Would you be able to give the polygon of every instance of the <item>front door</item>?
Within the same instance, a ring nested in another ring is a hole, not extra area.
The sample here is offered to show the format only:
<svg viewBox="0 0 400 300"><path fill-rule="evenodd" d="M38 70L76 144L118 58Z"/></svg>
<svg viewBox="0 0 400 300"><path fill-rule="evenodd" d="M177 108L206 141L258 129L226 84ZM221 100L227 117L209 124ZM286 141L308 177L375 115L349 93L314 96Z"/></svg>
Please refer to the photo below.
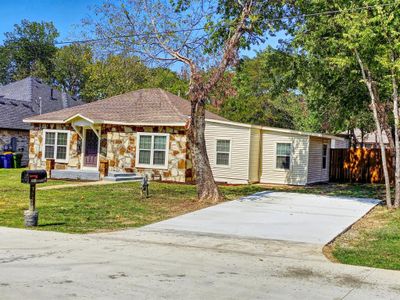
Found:
<svg viewBox="0 0 400 300"><path fill-rule="evenodd" d="M85 140L84 162L84 167L97 167L98 149L98 137L94 131L90 129L86 129Z"/></svg>

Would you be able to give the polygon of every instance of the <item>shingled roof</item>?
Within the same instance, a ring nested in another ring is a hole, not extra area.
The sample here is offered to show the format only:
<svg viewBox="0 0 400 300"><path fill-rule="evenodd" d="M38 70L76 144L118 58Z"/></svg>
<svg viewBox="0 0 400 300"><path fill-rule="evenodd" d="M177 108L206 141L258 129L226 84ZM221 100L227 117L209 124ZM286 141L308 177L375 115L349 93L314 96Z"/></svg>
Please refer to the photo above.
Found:
<svg viewBox="0 0 400 300"><path fill-rule="evenodd" d="M90 120L94 123L117 124L167 124L175 123L184 124L190 115L191 109L190 102L173 94L158 88L152 89L142 89L135 91L75 107L69 108L54 112L28 118L24 120L25 122L36 123L65 123L77 116ZM207 111L205 118L226 121L226 119Z"/></svg>
<svg viewBox="0 0 400 300"><path fill-rule="evenodd" d="M42 113L46 113L62 109L67 107L71 107L83 104L83 102L78 99L76 99L65 93L61 93L60 91L45 84L40 79L32 77L26 77L28 78L5 85L0 86L0 128L24 130L29 130L29 124L23 123L23 119L35 115Z"/></svg>
<svg viewBox="0 0 400 300"><path fill-rule="evenodd" d="M29 124L24 123L23 120L25 118L36 114L33 109L30 103L26 101L21 101L4 98L0 96L0 128L6 129L25 130L29 130L30 127Z"/></svg>

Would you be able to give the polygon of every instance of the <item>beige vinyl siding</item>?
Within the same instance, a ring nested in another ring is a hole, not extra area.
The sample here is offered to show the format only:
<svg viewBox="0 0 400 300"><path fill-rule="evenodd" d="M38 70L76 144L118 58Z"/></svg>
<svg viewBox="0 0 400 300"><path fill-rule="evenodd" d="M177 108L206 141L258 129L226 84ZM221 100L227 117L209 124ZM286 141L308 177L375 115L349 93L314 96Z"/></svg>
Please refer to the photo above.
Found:
<svg viewBox="0 0 400 300"><path fill-rule="evenodd" d="M308 178L307 183L325 182L330 180L329 179L330 145L330 140L320 138L312 137L310 138L309 153L309 157ZM327 158L326 169L322 169L322 149L324 143L328 145L327 154Z"/></svg>
<svg viewBox="0 0 400 300"><path fill-rule="evenodd" d="M261 150L260 152L261 147L260 142L261 144L261 130L256 128L252 128L250 131L250 141L249 162L249 181L252 183L261 181L260 180L260 156Z"/></svg>
<svg viewBox="0 0 400 300"><path fill-rule="evenodd" d="M250 128L228 124L221 124L208 121L207 120L205 132L206 146L209 159L215 180L218 181L232 183L249 183L249 169L250 135ZM230 166L221 166L216 164L216 144L218 139L228 139L231 141L230 146Z"/></svg>
<svg viewBox="0 0 400 300"><path fill-rule="evenodd" d="M309 137L305 136L287 133L281 133L265 130L263 130L261 139L262 143L261 170L261 177L260 181L264 183L284 184L301 185L305 185L307 181L308 153L308 143ZM277 169L276 166L276 143L291 143L291 164L289 170Z"/></svg>

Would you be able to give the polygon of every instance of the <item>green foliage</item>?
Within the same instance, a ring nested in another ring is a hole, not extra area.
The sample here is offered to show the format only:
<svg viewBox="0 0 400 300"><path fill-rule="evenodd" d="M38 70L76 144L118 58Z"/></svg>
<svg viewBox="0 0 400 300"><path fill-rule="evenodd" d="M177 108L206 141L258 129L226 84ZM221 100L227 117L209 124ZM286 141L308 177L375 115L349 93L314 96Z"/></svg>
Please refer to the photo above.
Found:
<svg viewBox="0 0 400 300"><path fill-rule="evenodd" d="M237 96L231 97L223 103L221 110L222 115L228 118L236 121L261 125L298 129L310 129L307 120L308 113L304 102L302 96L298 94L296 90L297 86L296 76L298 67L296 57L279 50L268 48L265 51L261 52L253 59L244 59L237 68L233 83L237 91Z"/></svg>
<svg viewBox="0 0 400 300"><path fill-rule="evenodd" d="M5 33L5 37L3 49L1 52L7 54L1 57L0 66L0 70L2 73L0 76L2 83L7 83L13 80L17 80L22 79L28 76L39 76L48 81L52 81L50 75L53 70L52 60L57 50L55 46L55 40L58 36L58 32L52 22L31 22L27 20L23 20L20 24L16 24L13 31Z"/></svg>
<svg viewBox="0 0 400 300"><path fill-rule="evenodd" d="M105 98L143 88L155 88L157 87L165 89L173 93L178 94L185 95L187 90L187 83L183 80L175 73L169 70L161 68L152 69L147 67L135 57L126 57L119 55L110 55L104 60L99 60L87 66L84 72L87 79L84 86L81 91L81 97L87 101L92 101Z"/></svg>
<svg viewBox="0 0 400 300"><path fill-rule="evenodd" d="M334 131L363 126L366 131L371 130L372 118L368 106L370 101L367 89L362 79L359 65L354 54L358 52L366 67L371 73L382 102L387 110L391 110L391 80L390 71L393 67L398 74L399 56L399 31L400 21L399 4L388 0L381 1L373 0L366 0L354 2L339 0L332 2L319 0L310 2L305 1L296 1L296 5L302 14L313 13L317 11L326 11L341 10L341 13L331 14L323 14L311 17L300 18L291 33L294 37L292 45L304 53L309 71L309 76L304 82L303 86L312 110L320 112L320 116L328 121L325 130ZM395 62L391 61L391 54L394 54Z"/></svg>
<svg viewBox="0 0 400 300"><path fill-rule="evenodd" d="M59 86L65 91L75 96L80 95L82 89L84 89L87 79L87 73L86 71L93 62L92 51L89 46L76 44L72 44L58 49L56 54L52 61L54 67L53 76L58 86Z"/></svg>

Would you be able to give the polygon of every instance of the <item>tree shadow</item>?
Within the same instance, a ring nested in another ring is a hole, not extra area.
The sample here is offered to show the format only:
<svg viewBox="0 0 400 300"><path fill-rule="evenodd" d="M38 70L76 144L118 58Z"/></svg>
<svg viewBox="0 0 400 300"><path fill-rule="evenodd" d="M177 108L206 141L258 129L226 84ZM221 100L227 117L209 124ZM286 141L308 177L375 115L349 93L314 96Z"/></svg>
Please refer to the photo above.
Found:
<svg viewBox="0 0 400 300"><path fill-rule="evenodd" d="M55 226L59 226L67 224L64 222L55 222L53 223L48 223L42 224L38 224L37 227L42 227Z"/></svg>

